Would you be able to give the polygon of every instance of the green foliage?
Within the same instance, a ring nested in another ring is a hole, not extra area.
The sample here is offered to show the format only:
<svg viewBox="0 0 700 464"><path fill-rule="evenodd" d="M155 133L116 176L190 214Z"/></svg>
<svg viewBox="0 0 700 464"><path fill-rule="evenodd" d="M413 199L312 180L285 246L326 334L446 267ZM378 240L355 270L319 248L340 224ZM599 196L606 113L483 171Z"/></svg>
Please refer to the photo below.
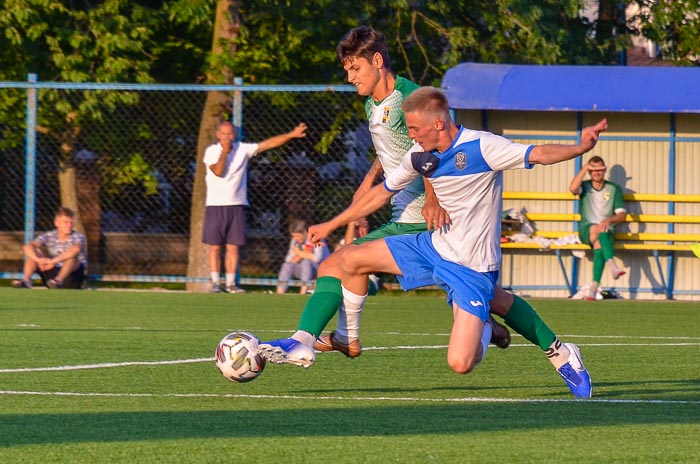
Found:
<svg viewBox="0 0 700 464"><path fill-rule="evenodd" d="M125 163L115 167L112 171L112 177L104 180L103 187L109 192L114 193L119 191L122 186L133 186L142 185L145 195L153 195L157 193L158 183L156 178L150 166L145 160L141 153L134 153Z"/></svg>
<svg viewBox="0 0 700 464"><path fill-rule="evenodd" d="M696 66L700 65L700 2L696 0L639 0L634 2L639 6L639 14L630 19L630 25L635 33L643 36L656 43L659 47L662 58L679 65Z"/></svg>
<svg viewBox="0 0 700 464"><path fill-rule="evenodd" d="M368 24L382 31L389 41L394 70L422 84L438 84L447 69L463 61L507 63L554 64L607 64L613 62L616 42L625 38L596 38L591 32L595 26L580 16L580 4L578 0L532 2L523 0L409 2L400 0L371 2L316 0L299 3L276 0L261 0L241 6L241 25L234 55L222 57L215 65L228 66L247 83L313 83L342 81L344 76L335 56L335 46L347 30L361 24Z"/></svg>

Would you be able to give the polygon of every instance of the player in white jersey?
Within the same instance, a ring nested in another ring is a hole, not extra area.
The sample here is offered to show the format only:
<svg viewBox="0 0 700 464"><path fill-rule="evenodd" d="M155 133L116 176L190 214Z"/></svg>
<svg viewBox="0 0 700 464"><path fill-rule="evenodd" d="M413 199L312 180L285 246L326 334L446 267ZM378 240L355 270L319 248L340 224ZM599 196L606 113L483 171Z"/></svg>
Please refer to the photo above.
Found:
<svg viewBox="0 0 700 464"><path fill-rule="evenodd" d="M343 212L328 222L309 228L310 240L315 241L323 239L335 229L377 210L421 174L429 180L441 205L451 217L451 228L411 235L393 236L342 249L340 253L343 286L353 292L361 291L365 274L373 272L396 273L403 288L407 290L428 285L438 285L447 292L447 300L453 310L454 322L448 348L448 363L455 372L462 374L469 372L483 359L490 336L490 324L486 323L500 264L500 235L502 171L507 169L530 168L536 164L552 164L572 159L590 150L596 145L598 133L608 128L605 120L583 129L580 143L576 145L520 145L490 133L470 130L455 125L450 117L447 99L440 90L428 87L414 91L402 104L410 137L425 151L412 151L404 157L399 168ZM583 365L577 346L566 343L569 358L558 370L576 397L590 397L592 391L589 374Z"/></svg>
<svg viewBox="0 0 700 464"><path fill-rule="evenodd" d="M414 146L413 141L408 137L401 105L405 98L418 87L415 83L394 74L391 70L386 42L382 34L369 27L363 26L350 30L338 45L338 57L347 72L348 80L356 86L359 94L366 96L365 111L377 157L354 195L354 199L361 197L384 175L389 175L398 167L404 154ZM283 355L300 341L323 351L338 349L350 357L360 356L362 350L359 341L359 319L367 293L353 294L343 289L341 285L338 256L333 254L319 266L315 292L307 302L293 338L263 342L262 347L278 352L277 361L307 366L313 362L306 353L300 357ZM424 181L417 179L392 198L392 220L352 243L358 243L398 234L414 234L427 230L427 225L421 211L427 201ZM507 346L511 340L507 329L493 321L496 330L494 343L502 347ZM317 339L323 330L339 310L337 332ZM438 204L430 190L431 204ZM438 213L432 215L437 219L446 220Z"/></svg>
<svg viewBox="0 0 700 464"><path fill-rule="evenodd" d="M378 156L355 195L355 200L368 191L383 172L383 163L390 172L414 143L408 136L400 104L418 85L391 73L387 45L382 33L363 25L348 32L338 45L338 57L347 73L348 82L356 86L358 93L367 97L365 106L373 141L377 148ZM268 358L273 362L294 364L307 367L314 362L315 356L311 346L320 351L338 350L350 358L360 356L362 349L359 338L359 323L367 292L354 293L341 286L338 256L333 255L320 268L315 294L307 302L295 333L289 338L263 342L261 348L268 351ZM558 372L572 354L527 301L496 286L491 313L501 316L509 326L543 351ZM424 201L421 196L412 201L394 201L392 220L353 244L398 234L418 233L431 229L438 229L449 223L449 217L436 200L430 183L425 184L425 204L421 213L418 207ZM493 328L492 343L505 349L510 343L509 331L491 317L489 321ZM327 335L320 333L338 312L338 329ZM421 187L417 179L412 185L416 194Z"/></svg>

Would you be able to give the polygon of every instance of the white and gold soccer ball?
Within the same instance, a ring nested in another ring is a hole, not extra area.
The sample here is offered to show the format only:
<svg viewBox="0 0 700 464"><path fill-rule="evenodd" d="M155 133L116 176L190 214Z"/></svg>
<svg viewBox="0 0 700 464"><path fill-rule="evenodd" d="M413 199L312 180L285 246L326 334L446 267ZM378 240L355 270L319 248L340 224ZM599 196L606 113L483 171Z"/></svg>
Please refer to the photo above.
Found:
<svg viewBox="0 0 700 464"><path fill-rule="evenodd" d="M216 366L227 379L240 383L252 381L256 378L263 372L266 362L259 352L258 347L260 341L257 336L249 332L242 332L233 332L225 336L219 343L216 349L215 356Z"/></svg>

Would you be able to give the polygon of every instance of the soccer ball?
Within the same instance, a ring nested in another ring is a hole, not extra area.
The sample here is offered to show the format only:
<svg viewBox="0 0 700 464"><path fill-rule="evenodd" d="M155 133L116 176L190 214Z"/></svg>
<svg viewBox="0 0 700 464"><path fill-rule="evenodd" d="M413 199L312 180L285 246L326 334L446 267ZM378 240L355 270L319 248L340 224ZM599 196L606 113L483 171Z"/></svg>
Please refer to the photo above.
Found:
<svg viewBox="0 0 700 464"><path fill-rule="evenodd" d="M216 365L225 378L240 383L251 381L258 377L263 371L266 363L265 358L262 357L258 351L258 345L260 341L257 336L249 332L234 332L225 336L218 344L215 354L215 358Z"/></svg>

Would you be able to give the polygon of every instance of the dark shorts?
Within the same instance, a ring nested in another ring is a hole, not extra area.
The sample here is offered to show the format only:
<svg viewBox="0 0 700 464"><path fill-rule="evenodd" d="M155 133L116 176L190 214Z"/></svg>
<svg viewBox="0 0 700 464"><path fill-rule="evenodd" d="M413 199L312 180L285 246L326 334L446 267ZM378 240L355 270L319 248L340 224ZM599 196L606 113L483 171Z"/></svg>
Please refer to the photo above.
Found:
<svg viewBox="0 0 700 464"><path fill-rule="evenodd" d="M62 284L61 288L72 289L82 289L86 278L86 268L82 263L76 270L65 278ZM58 274L61 268L55 267L47 271L38 271L44 285L48 286L48 282L52 279L54 279Z"/></svg>
<svg viewBox="0 0 700 464"><path fill-rule="evenodd" d="M209 245L218 245L222 246L227 244L240 246L245 245L246 240L245 207L242 204L233 206L206 206L205 213L202 242Z"/></svg>

